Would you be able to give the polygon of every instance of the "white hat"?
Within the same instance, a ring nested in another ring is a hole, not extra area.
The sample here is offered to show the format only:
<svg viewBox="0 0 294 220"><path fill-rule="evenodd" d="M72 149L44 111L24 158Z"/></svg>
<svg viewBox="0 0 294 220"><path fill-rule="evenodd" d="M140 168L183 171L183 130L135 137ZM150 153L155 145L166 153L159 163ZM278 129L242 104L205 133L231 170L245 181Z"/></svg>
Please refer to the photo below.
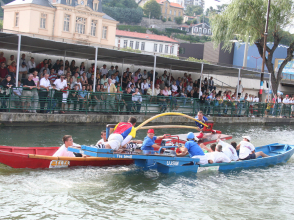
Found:
<svg viewBox="0 0 294 220"><path fill-rule="evenodd" d="M242 136L242 138L244 138L248 140L248 141L252 141L251 140L250 136Z"/></svg>

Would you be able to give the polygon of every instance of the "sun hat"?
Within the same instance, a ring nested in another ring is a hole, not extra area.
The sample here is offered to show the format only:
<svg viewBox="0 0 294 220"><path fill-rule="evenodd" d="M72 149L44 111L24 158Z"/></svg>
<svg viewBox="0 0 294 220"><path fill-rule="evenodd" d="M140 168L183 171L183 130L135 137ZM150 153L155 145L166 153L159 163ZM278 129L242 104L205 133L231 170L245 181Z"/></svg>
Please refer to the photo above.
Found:
<svg viewBox="0 0 294 220"><path fill-rule="evenodd" d="M244 138L248 140L249 141L251 141L251 137L249 136L242 136L242 138Z"/></svg>

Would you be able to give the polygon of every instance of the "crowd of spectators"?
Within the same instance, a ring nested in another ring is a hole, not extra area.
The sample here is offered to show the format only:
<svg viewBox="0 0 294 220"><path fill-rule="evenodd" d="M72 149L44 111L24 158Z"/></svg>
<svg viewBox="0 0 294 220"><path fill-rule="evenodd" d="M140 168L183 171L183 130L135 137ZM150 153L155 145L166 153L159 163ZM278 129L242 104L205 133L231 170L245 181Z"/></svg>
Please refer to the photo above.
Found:
<svg viewBox="0 0 294 220"><path fill-rule="evenodd" d="M181 106L193 105L194 100L199 99L198 102L199 109L203 110L205 114L210 114L212 107L225 115L230 108L235 108L238 115L240 115L245 102L255 103L259 102L258 97L250 94L245 93L241 81L234 91L229 90L217 92L213 77L196 80L192 80L191 74L184 73L182 77L175 78L165 70L160 77L156 71L154 79L153 78L153 70L149 71L139 69L132 73L128 67L122 73L116 65L109 68L105 64L100 68L96 68L96 79L94 76L94 63L87 69L83 61L78 67L74 59L70 61L57 60L53 63L51 59L44 59L41 63L36 63L33 56L28 60L23 53L18 63L12 54L8 61L4 56L3 52L0 52L0 58L1 104L1 111L6 111L7 107L7 99L11 95L16 106L25 112L36 112L40 101L40 113L52 112L48 110L54 109L62 113L69 109L69 104L73 104L73 110L85 111L85 108L90 106L90 110L111 113L125 108L126 112L140 113L141 105L144 95L148 95L150 103L157 103L161 112L166 111L169 105L174 112ZM268 103L265 114L269 115L275 113L275 103L292 104L292 113L294 113L294 98L285 97L283 100L281 96L265 101ZM19 65L19 81L15 83L16 75L16 65ZM253 115L253 103L249 112ZM92 94L95 81L96 92ZM153 87L153 79L155 81L155 87L153 91ZM67 103L68 109L64 109ZM47 109L44 108L47 102ZM79 103L79 109L76 108Z"/></svg>

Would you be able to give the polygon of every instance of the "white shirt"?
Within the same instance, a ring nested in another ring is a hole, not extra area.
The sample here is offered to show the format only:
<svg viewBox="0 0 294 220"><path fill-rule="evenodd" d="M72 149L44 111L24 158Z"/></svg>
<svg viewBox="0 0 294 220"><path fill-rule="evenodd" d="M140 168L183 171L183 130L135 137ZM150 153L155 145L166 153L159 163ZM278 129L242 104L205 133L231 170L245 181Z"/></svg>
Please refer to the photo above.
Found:
<svg viewBox="0 0 294 220"><path fill-rule="evenodd" d="M283 101L284 104L288 104L289 103L289 99L288 98L284 98Z"/></svg>
<svg viewBox="0 0 294 220"><path fill-rule="evenodd" d="M177 85L172 85L172 92L177 92L178 90L178 89Z"/></svg>
<svg viewBox="0 0 294 220"><path fill-rule="evenodd" d="M16 93L17 96L21 96L23 90L22 86L18 88L13 88L13 92Z"/></svg>
<svg viewBox="0 0 294 220"><path fill-rule="evenodd" d="M283 102L282 101L281 98L278 98L277 101L279 103Z"/></svg>
<svg viewBox="0 0 294 220"><path fill-rule="evenodd" d="M74 156L73 152L68 151L68 150L65 146L65 144L63 144L53 155L53 157L61 156L70 157L75 157L75 154ZM73 143L73 146L80 146L80 145Z"/></svg>
<svg viewBox="0 0 294 220"><path fill-rule="evenodd" d="M96 145L101 144L103 144L108 143L104 141L103 138L99 140Z"/></svg>
<svg viewBox="0 0 294 220"><path fill-rule="evenodd" d="M23 67L22 68L22 64L19 68L19 72L23 72L28 71L27 66Z"/></svg>
<svg viewBox="0 0 294 220"><path fill-rule="evenodd" d="M64 71L63 73L63 70L58 70L58 75L60 75L58 76L63 75Z"/></svg>
<svg viewBox="0 0 294 220"><path fill-rule="evenodd" d="M141 89L144 90L149 88L149 84L147 82L145 83L141 83Z"/></svg>
<svg viewBox="0 0 294 220"><path fill-rule="evenodd" d="M101 76L108 74L108 71L105 67L105 70L102 66L100 69Z"/></svg>
<svg viewBox="0 0 294 220"><path fill-rule="evenodd" d="M259 98L255 98L254 97L253 102L259 102Z"/></svg>
<svg viewBox="0 0 294 220"><path fill-rule="evenodd" d="M61 82L61 79L56 79L54 83L55 85L57 90L60 90L65 88L66 86L67 88L67 82L64 78L63 82Z"/></svg>
<svg viewBox="0 0 294 220"><path fill-rule="evenodd" d="M48 78L46 81L45 77L41 79L40 82L40 86L49 87L50 87L50 81ZM42 88L40 89L44 90L46 89Z"/></svg>
<svg viewBox="0 0 294 220"><path fill-rule="evenodd" d="M250 153L251 155L251 152L255 150L255 147L249 142L245 141L241 141L240 144L241 144L240 147L239 158L242 159L246 158Z"/></svg>
<svg viewBox="0 0 294 220"><path fill-rule="evenodd" d="M146 73L147 74L142 74L142 77L141 77L143 80L148 78L148 74Z"/></svg>
<svg viewBox="0 0 294 220"><path fill-rule="evenodd" d="M243 86L241 85L239 85L239 89L237 93L242 93L243 89ZM238 85L237 84L236 89L238 89Z"/></svg>
<svg viewBox="0 0 294 220"><path fill-rule="evenodd" d="M34 62L33 64L31 60L29 60L27 65L29 69L36 68L36 63Z"/></svg>
<svg viewBox="0 0 294 220"><path fill-rule="evenodd" d="M237 161L239 159L235 148L231 145L227 143L220 140L218 143L218 144L222 145L222 149L223 153L225 153L228 157L229 158L231 159L229 160Z"/></svg>
<svg viewBox="0 0 294 220"><path fill-rule="evenodd" d="M208 160L212 160L214 164L215 163L220 163L227 162L231 162L231 161L227 156L225 153L221 152L218 152L214 151L216 152L206 153L206 154L208 158Z"/></svg>

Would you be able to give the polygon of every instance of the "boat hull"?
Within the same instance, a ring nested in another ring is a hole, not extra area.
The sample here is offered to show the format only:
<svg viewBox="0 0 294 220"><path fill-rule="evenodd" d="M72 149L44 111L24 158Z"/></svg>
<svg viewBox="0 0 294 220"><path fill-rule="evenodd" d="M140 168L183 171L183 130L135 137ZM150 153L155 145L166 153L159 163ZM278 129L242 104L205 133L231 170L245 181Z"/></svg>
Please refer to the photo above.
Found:
<svg viewBox="0 0 294 220"><path fill-rule="evenodd" d="M80 166L101 166L124 165L128 165L133 163L133 160L110 159L108 158L99 158L99 160L88 160L80 157L80 161L64 160L60 160L50 159L50 157L57 151L58 147L14 147L0 146L0 163L4 164L13 168L27 168L34 169L57 168L64 168ZM48 159L30 158L29 159L29 155L40 155L49 156Z"/></svg>

